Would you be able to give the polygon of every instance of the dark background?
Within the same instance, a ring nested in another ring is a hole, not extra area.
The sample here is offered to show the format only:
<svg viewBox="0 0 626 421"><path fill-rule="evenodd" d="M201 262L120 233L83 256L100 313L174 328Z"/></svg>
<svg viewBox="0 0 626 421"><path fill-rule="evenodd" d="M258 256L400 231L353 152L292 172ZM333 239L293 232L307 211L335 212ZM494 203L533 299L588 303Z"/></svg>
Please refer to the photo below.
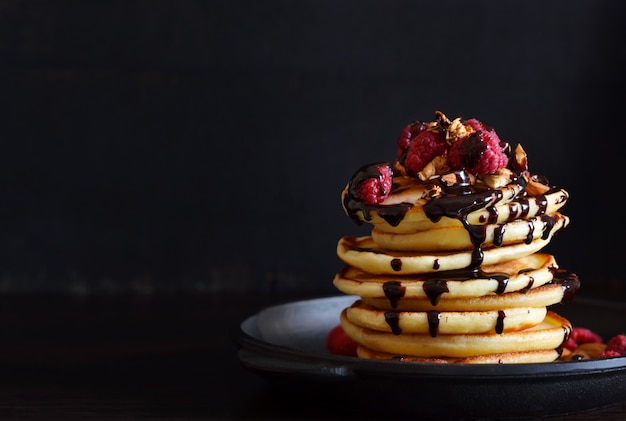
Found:
<svg viewBox="0 0 626 421"><path fill-rule="evenodd" d="M68 293L190 291L290 291L333 292L332 277L341 265L334 249L342 235L364 233L343 214L338 196L353 171L369 162L394 159L398 132L413 119L429 120L438 108L451 117L475 117L493 125L505 141L524 144L532 170L571 192L571 199L565 210L573 221L548 247L562 267L578 273L583 283L610 296L624 282L622 241L626 236L620 204L623 194L626 45L622 1L344 1L327 0L255 1L0 1L0 292L56 291Z"/></svg>

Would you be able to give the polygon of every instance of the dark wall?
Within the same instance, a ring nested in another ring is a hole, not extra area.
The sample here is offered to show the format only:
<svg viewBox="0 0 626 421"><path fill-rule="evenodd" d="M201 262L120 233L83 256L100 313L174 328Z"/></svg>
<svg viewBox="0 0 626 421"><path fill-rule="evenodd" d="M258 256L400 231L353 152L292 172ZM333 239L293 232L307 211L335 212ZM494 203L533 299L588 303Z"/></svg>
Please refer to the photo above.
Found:
<svg viewBox="0 0 626 421"><path fill-rule="evenodd" d="M248 289L334 291L330 281L341 265L335 253L336 242L342 235L364 233L343 214L338 196L353 171L364 163L394 159L396 138L403 126L414 119L429 119L438 108L450 116L476 117L493 125L502 138L525 147L533 172L543 174L572 194L566 209L573 223L548 246L562 266L578 273L584 282L609 283L624 277L619 265L624 248L619 243L626 234L618 202L623 188L624 76L626 56L623 1L500 2L496 1L191 1L12 1L0 2L1 149L0 154L0 291L68 291L72 292Z"/></svg>

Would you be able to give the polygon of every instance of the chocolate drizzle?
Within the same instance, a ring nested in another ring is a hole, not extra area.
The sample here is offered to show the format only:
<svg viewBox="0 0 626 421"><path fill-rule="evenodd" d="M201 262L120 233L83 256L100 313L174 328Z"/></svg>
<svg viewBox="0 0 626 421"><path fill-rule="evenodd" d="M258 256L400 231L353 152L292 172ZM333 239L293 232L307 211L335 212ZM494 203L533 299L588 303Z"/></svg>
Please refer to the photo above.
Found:
<svg viewBox="0 0 626 421"><path fill-rule="evenodd" d="M502 244L504 234L506 230L505 227L507 226L504 224L500 224L495 228L494 233L494 238L493 242L495 246L500 247Z"/></svg>
<svg viewBox="0 0 626 421"><path fill-rule="evenodd" d="M463 281L475 279L493 279L497 281L497 286L494 292L498 295L504 294L509 281L509 276L505 273L491 273L483 271L482 268L468 268L455 270L443 271L427 275L422 287L430 302L434 306L438 303L440 295L449 291L447 284L448 281Z"/></svg>
<svg viewBox="0 0 626 421"><path fill-rule="evenodd" d="M399 326L399 313L395 311L386 311L384 317L385 315L385 320L391 329L393 334L395 335L399 335L402 333L402 329Z"/></svg>
<svg viewBox="0 0 626 421"><path fill-rule="evenodd" d="M429 300L432 305L434 306L438 303L440 295L446 292L449 292L449 289L447 285L447 280L438 278L433 279L429 279L423 283L423 289Z"/></svg>
<svg viewBox="0 0 626 421"><path fill-rule="evenodd" d="M572 301L574 297L580 288L580 281L578 277L575 273L562 269L555 269L554 272L554 276L552 282L557 283L561 285L563 289L563 297L560 303L564 304Z"/></svg>
<svg viewBox="0 0 626 421"><path fill-rule="evenodd" d="M505 312L503 310L499 310L497 319L496 324L496 333L498 334L502 334L504 330L504 320L506 316Z"/></svg>
<svg viewBox="0 0 626 421"><path fill-rule="evenodd" d="M468 222L467 216L474 211L481 209L489 209L489 220L493 220L498 217L494 206L503 199L503 192L499 189L473 192L467 173L462 171L457 173L458 183L451 186L441 183L444 196L430 201L424 205L425 215L433 222L437 222L443 217L453 218L460 221L469 234L473 247L470 268L478 268L482 263L484 255L481 247L486 238L486 225L473 225ZM500 236L505 233L502 229Z"/></svg>
<svg viewBox="0 0 626 421"><path fill-rule="evenodd" d="M383 290L385 295L389 301L391 308L397 308L400 299L405 296L406 289L400 282L396 281L391 281L383 283Z"/></svg>
<svg viewBox="0 0 626 421"><path fill-rule="evenodd" d="M440 320L441 316L440 312L436 311L432 310L434 311L429 311L427 312L427 316L429 328L429 333L431 337L436 337L438 336Z"/></svg>

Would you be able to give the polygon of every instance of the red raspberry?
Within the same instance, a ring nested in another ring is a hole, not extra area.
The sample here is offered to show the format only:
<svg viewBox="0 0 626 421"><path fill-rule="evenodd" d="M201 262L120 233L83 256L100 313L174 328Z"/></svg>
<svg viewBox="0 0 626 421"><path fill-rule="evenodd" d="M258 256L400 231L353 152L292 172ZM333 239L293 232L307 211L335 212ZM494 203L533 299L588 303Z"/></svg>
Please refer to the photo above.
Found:
<svg viewBox="0 0 626 421"><path fill-rule="evenodd" d="M402 131L397 140L398 148L398 159L404 153L408 146L410 141L414 138L420 133L424 131L428 126L428 124L417 120L404 127Z"/></svg>
<svg viewBox="0 0 626 421"><path fill-rule="evenodd" d="M470 119L463 122L466 125L471 127L474 131L479 132L477 131L483 132L483 135L489 143L496 146L500 144L500 139L493 128L489 125L482 122L476 119Z"/></svg>
<svg viewBox="0 0 626 421"><path fill-rule="evenodd" d="M426 130L421 132L409 142L407 147L398 159L399 163L403 165L408 175L415 176L433 159L437 156L447 154L448 145L442 133Z"/></svg>
<svg viewBox="0 0 626 421"><path fill-rule="evenodd" d="M597 334L591 330L587 328L579 327L574 327L570 335L570 339L578 345L585 343L602 343L603 339Z"/></svg>
<svg viewBox="0 0 626 421"><path fill-rule="evenodd" d="M478 175L494 174L497 169L506 167L508 163L508 158L499 145L493 141L490 133L482 131L477 131L466 137L459 140L451 145L449 152L449 157L452 168L455 170L465 169L471 173Z"/></svg>
<svg viewBox="0 0 626 421"><path fill-rule="evenodd" d="M618 353L622 356L626 356L626 334L620 334L613 337L607 342L605 352L613 351Z"/></svg>
<svg viewBox="0 0 626 421"><path fill-rule="evenodd" d="M393 182L393 173L388 163L380 163L367 166L361 169L353 178L353 182L357 182L357 198L367 204L373 205L382 202L388 195L391 190Z"/></svg>
<svg viewBox="0 0 626 421"><path fill-rule="evenodd" d="M605 350L605 351L599 354L597 358L610 358L622 356L622 354L618 353L620 352L608 350L610 351Z"/></svg>
<svg viewBox="0 0 626 421"><path fill-rule="evenodd" d="M327 349L334 355L352 356L357 357L356 350L358 344L355 342L346 334L341 325L336 325L328 334L326 340Z"/></svg>

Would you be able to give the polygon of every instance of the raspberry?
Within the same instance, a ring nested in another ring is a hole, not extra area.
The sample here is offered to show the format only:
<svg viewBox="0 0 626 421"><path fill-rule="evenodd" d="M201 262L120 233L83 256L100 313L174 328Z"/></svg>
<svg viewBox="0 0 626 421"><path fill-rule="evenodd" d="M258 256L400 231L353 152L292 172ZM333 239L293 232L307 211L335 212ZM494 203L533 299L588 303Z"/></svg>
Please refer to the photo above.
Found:
<svg viewBox="0 0 626 421"><path fill-rule="evenodd" d="M496 143L490 132L482 131L477 131L466 137L461 139L451 145L449 152L449 157L452 168L455 170L465 169L475 175L482 175L493 174L497 169L506 167L508 163L508 158L499 146L499 142Z"/></svg>
<svg viewBox="0 0 626 421"><path fill-rule="evenodd" d="M353 183L356 183L356 197L365 203L371 205L380 203L386 198L391 190L393 179L393 173L388 163L378 163L363 167L353 176Z"/></svg>
<svg viewBox="0 0 626 421"><path fill-rule="evenodd" d="M610 358L622 356L623 355L616 351L610 351L612 350L606 351L605 349L605 351L599 354L597 358Z"/></svg>
<svg viewBox="0 0 626 421"><path fill-rule="evenodd" d="M597 334L591 330L587 328L579 327L574 327L570 335L570 339L578 345L585 343L602 343L603 339Z"/></svg>
<svg viewBox="0 0 626 421"><path fill-rule="evenodd" d="M471 119L464 121L465 125L469 126L477 132L482 132L486 140L491 144L495 146L499 145L501 142L499 137L491 126L475 119Z"/></svg>
<svg viewBox="0 0 626 421"><path fill-rule="evenodd" d="M333 354L335 355L352 356L356 357L357 342L355 342L346 334L341 325L336 325L328 334L326 340L327 349Z"/></svg>
<svg viewBox="0 0 626 421"><path fill-rule="evenodd" d="M428 127L428 124L417 120L404 127L402 131L397 140L398 148L398 158L404 153L408 146L410 141L411 140Z"/></svg>
<svg viewBox="0 0 626 421"><path fill-rule="evenodd" d="M619 353L622 356L626 356L626 334L620 334L612 337L607 343L605 352L609 352L611 351Z"/></svg>
<svg viewBox="0 0 626 421"><path fill-rule="evenodd" d="M444 155L447 153L448 145L442 133L427 130L421 132L409 142L407 147L400 155L398 159L399 163L404 167L408 175L416 176L435 156Z"/></svg>

